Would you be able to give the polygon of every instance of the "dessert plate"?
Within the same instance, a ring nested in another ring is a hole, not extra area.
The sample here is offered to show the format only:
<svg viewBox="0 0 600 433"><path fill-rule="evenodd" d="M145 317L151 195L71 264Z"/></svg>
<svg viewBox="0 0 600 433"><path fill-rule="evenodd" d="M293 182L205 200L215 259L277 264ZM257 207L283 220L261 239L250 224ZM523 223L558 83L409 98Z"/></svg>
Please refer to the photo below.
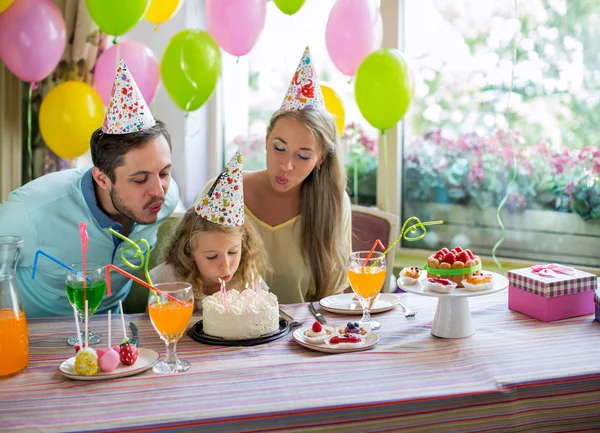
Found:
<svg viewBox="0 0 600 433"><path fill-rule="evenodd" d="M358 301L354 301L355 296L353 292L345 294L334 295L324 298L319 301L320 306L327 311L340 314L349 314L362 315L362 309ZM388 293L380 293L370 311L371 314L379 313L391 310L397 306L399 300L397 295Z"/></svg>
<svg viewBox="0 0 600 433"><path fill-rule="evenodd" d="M209 335L203 332L203 325L202 320L199 321L192 326L187 333L189 337L198 342L211 345L230 346L253 346L262 344L276 340L288 334L291 328L289 322L280 317L279 322L279 329L252 339L232 340L222 338Z"/></svg>
<svg viewBox="0 0 600 433"><path fill-rule="evenodd" d="M310 328L308 327L302 327L295 330L292 335L293 339L300 345L309 349L326 353L343 353L363 351L371 349L379 342L379 338L377 334L373 332L368 333L365 338L366 340L364 345L354 348L337 348L331 347L326 344L318 344L308 343L304 338L304 331Z"/></svg>
<svg viewBox="0 0 600 433"><path fill-rule="evenodd" d="M139 348L139 356L134 365L128 366L121 364L113 371L109 373L100 371L100 369L95 375L89 376L78 375L75 371L75 356L72 357L64 361L59 365L58 369L61 374L70 379L85 381L96 381L120 378L138 374L151 368L159 359L159 354L154 350L143 348Z"/></svg>

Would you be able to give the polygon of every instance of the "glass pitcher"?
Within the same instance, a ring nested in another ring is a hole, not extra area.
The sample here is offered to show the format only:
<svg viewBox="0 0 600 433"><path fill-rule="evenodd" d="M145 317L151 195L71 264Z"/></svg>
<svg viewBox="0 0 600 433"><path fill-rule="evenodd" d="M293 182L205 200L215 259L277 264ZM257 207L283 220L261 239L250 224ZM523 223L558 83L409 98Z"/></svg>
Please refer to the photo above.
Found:
<svg viewBox="0 0 600 433"><path fill-rule="evenodd" d="M29 345L27 324L24 311L17 290L15 272L19 254L23 244L23 238L14 236L0 236L0 361L0 377L2 377L16 373L22 370L28 365Z"/></svg>

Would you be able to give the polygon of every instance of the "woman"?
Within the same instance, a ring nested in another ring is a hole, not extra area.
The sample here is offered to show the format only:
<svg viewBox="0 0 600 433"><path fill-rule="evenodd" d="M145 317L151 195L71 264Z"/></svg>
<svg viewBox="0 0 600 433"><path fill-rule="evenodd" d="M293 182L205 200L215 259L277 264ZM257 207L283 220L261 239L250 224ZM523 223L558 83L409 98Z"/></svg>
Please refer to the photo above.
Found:
<svg viewBox="0 0 600 433"><path fill-rule="evenodd" d="M347 287L347 263L351 248L351 201L345 192L346 182L345 172L337 147L337 132L334 118L326 111L308 48L302 58L281 108L272 115L267 131L266 142L267 168L263 171L244 173L244 198L246 215L258 225L273 272L263 276L267 284L283 304L317 300L342 291Z"/></svg>

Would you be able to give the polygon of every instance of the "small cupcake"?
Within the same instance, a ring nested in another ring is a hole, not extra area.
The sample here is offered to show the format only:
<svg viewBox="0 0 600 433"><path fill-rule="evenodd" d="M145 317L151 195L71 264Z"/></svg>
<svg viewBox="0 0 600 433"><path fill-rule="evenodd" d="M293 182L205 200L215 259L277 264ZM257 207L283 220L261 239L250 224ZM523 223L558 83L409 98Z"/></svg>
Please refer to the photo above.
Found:
<svg viewBox="0 0 600 433"><path fill-rule="evenodd" d="M403 268L399 274L401 280L404 285L412 285L416 284L421 274L420 270L416 267L410 267L406 268Z"/></svg>
<svg viewBox="0 0 600 433"><path fill-rule="evenodd" d="M468 278L462 281L463 287L468 291L474 292L487 290L492 288L494 285L493 278L491 274L485 275L475 275Z"/></svg>
<svg viewBox="0 0 600 433"><path fill-rule="evenodd" d="M361 326L358 322L348 322L347 325L338 327L337 330L337 335L342 335L347 337L351 335L365 336L371 331Z"/></svg>
<svg viewBox="0 0 600 433"><path fill-rule="evenodd" d="M457 287L457 283L445 278L429 278L422 283L426 289L436 292L446 294L450 293Z"/></svg>
<svg viewBox="0 0 600 433"><path fill-rule="evenodd" d="M320 322L314 322L311 328L307 328L303 333L303 337L306 342L313 344L322 344L329 338L334 334L334 328L327 326L323 327Z"/></svg>
<svg viewBox="0 0 600 433"><path fill-rule="evenodd" d="M328 347L335 349L352 349L361 347L365 345L365 341L364 337L356 334L349 334L348 336L342 335L336 335L326 340L325 342Z"/></svg>

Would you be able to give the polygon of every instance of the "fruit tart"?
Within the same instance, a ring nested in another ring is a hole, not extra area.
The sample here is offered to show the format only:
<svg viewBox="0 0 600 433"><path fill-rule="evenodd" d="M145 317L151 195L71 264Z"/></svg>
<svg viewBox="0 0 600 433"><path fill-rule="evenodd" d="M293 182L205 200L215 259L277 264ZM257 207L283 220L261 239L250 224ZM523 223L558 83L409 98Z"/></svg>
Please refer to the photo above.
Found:
<svg viewBox="0 0 600 433"><path fill-rule="evenodd" d="M479 256L475 256L469 249L463 250L459 245L451 250L445 248L441 249L434 254L429 256L427 265L428 277L437 278L446 278L456 283L458 287L463 287L462 281L472 276L481 275L479 270L471 272L463 273L456 275L445 275L442 273L437 274L436 269L444 270L470 268L478 265L481 266L481 260Z"/></svg>
<svg viewBox="0 0 600 433"><path fill-rule="evenodd" d="M446 278L427 278L423 283L424 287L429 290L440 293L450 293L457 287L456 283Z"/></svg>
<svg viewBox="0 0 600 433"><path fill-rule="evenodd" d="M323 343L334 334L334 329L328 326L322 326L320 322L315 321L311 327L306 329L303 333L303 337L306 342L314 344L321 344Z"/></svg>
<svg viewBox="0 0 600 433"><path fill-rule="evenodd" d="M485 275L475 275L468 278L462 281L463 287L464 285L465 290L474 292L486 290L491 289L494 285L493 278L491 274L487 274Z"/></svg>
<svg viewBox="0 0 600 433"><path fill-rule="evenodd" d="M411 285L416 284L420 276L421 272L418 267L408 267L402 269L399 275L403 284L407 285Z"/></svg>

